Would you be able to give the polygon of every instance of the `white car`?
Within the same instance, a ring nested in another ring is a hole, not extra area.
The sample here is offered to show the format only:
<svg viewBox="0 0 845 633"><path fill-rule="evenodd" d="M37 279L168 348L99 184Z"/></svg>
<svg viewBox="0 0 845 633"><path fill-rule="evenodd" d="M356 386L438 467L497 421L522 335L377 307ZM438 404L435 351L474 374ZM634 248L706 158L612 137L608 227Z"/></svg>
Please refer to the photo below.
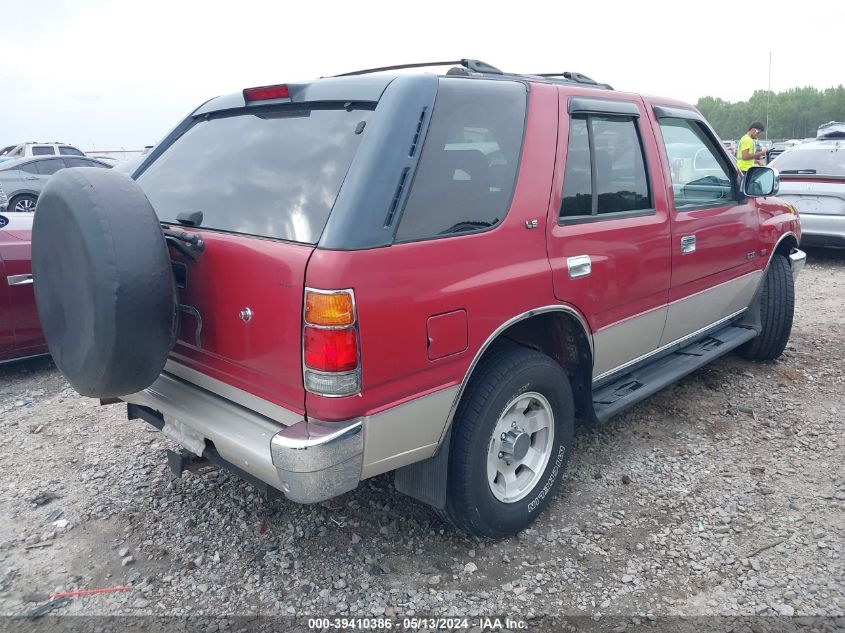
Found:
<svg viewBox="0 0 845 633"><path fill-rule="evenodd" d="M25 158L23 157L46 156L56 155L75 156L86 156L83 152L77 148L67 144L56 142L47 143L39 142L29 142L4 147L0 152L0 157Z"/></svg>
<svg viewBox="0 0 845 633"><path fill-rule="evenodd" d="M779 171L781 181L778 197L794 206L801 215L802 236L801 245L837 248L845 248L845 137L813 140L796 145L776 158L770 165Z"/></svg>

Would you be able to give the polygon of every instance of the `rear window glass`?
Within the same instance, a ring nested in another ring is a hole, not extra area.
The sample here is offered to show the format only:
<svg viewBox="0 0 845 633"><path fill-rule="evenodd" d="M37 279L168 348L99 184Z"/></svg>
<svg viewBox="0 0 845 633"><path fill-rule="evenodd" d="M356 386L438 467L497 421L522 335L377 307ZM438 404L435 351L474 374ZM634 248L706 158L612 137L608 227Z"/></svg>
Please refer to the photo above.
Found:
<svg viewBox="0 0 845 633"><path fill-rule="evenodd" d="M75 148L64 146L59 146L59 152L61 155L78 156L84 156L84 154L79 150Z"/></svg>
<svg viewBox="0 0 845 633"><path fill-rule="evenodd" d="M522 143L526 106L526 90L522 84L514 82L459 79L442 79L416 175L397 232L397 241L410 241L480 230L496 225L505 217L512 197Z"/></svg>
<svg viewBox="0 0 845 633"><path fill-rule="evenodd" d="M845 176L845 142L827 141L816 147L803 148L799 146L779 156L771 165L776 168L782 173L786 174L793 173L802 173L837 176Z"/></svg>
<svg viewBox="0 0 845 633"><path fill-rule="evenodd" d="M48 155L54 155L55 151L54 147L50 146L34 146L31 148L33 156Z"/></svg>
<svg viewBox="0 0 845 633"><path fill-rule="evenodd" d="M137 179L162 222L174 222L179 213L202 211L202 227L311 244L317 243L361 138L366 132L365 124L372 114L373 104L290 105L213 115L197 122L160 155Z"/></svg>

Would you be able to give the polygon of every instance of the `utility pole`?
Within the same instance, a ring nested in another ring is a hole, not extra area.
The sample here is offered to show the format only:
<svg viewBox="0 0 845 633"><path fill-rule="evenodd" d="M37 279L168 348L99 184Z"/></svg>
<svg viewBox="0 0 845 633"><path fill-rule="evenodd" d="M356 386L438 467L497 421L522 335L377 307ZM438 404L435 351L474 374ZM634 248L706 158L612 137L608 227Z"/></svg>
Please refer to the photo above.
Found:
<svg viewBox="0 0 845 633"><path fill-rule="evenodd" d="M765 139L768 140L769 124L769 110L771 94L771 73L772 57L772 53L770 50L769 55L768 80L767 101L766 122Z"/></svg>

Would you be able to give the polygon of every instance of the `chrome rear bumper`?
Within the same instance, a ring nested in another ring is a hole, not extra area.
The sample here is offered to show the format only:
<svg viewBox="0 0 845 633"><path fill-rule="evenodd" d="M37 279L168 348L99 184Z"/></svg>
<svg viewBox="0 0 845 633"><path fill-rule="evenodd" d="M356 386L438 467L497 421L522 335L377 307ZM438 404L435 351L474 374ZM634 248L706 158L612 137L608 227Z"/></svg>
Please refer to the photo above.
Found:
<svg viewBox="0 0 845 633"><path fill-rule="evenodd" d="M301 503L311 503L325 500L354 489L360 480L363 466L363 426L361 421L326 424L300 419L288 427L171 374L164 372L148 389L121 398L128 403L141 406L157 413L156 418L161 420L163 433L193 453L201 456L211 444L223 460L263 482L283 492L289 499ZM297 415L290 411L293 420Z"/></svg>

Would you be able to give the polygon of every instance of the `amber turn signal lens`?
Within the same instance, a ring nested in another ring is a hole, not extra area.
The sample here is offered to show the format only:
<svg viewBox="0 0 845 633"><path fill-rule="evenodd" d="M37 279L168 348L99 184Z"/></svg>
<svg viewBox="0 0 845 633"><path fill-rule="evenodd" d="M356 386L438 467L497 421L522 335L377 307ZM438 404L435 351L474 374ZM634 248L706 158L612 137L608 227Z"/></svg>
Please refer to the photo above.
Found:
<svg viewBox="0 0 845 633"><path fill-rule="evenodd" d="M329 294L307 291L305 298L305 322L312 325L333 326L342 326L354 324L354 312L351 292L345 292Z"/></svg>

